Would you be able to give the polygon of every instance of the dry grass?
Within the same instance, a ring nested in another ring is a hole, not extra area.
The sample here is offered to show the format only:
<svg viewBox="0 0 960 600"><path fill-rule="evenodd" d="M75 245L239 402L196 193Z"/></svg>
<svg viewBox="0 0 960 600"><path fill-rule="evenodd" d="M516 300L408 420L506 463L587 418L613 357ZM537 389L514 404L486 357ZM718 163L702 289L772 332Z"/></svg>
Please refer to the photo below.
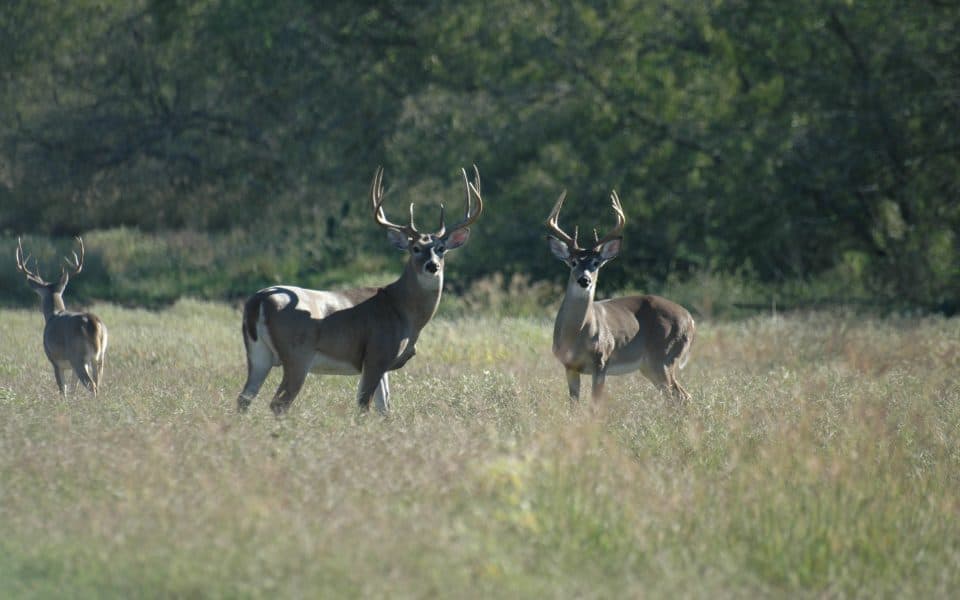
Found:
<svg viewBox="0 0 960 600"><path fill-rule="evenodd" d="M3 310L0 321L0 583L4 597L325 597L352 596L427 597L717 597L746 595L947 597L960 586L960 319L877 320L834 314L763 318L736 323L703 323L684 380L695 400L675 408L638 375L611 379L607 403L568 409L562 372L549 353L549 320L438 320L427 327L416 358L392 380L394 415L358 417L354 405L355 378L312 377L287 418L277 421L266 407L279 375L273 374L248 416L237 417L233 405L244 375L238 312L222 305L183 302L161 313L95 306L112 331L104 392L96 401L83 393L61 402L41 348L39 313Z"/></svg>

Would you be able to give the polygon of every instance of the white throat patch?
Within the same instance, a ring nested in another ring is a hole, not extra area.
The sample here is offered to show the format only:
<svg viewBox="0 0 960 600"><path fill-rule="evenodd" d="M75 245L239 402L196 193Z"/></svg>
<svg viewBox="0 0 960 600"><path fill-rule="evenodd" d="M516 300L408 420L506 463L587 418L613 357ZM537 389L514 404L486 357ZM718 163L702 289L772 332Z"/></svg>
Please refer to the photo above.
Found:
<svg viewBox="0 0 960 600"><path fill-rule="evenodd" d="M593 295L596 283L596 280L593 280L590 285L586 288L581 287L576 281L572 281L568 284L566 293L572 297L581 298L587 298Z"/></svg>
<svg viewBox="0 0 960 600"><path fill-rule="evenodd" d="M426 289L437 289L441 287L443 282L443 277L442 270L435 274L431 274L421 269L417 274L417 278L420 286Z"/></svg>

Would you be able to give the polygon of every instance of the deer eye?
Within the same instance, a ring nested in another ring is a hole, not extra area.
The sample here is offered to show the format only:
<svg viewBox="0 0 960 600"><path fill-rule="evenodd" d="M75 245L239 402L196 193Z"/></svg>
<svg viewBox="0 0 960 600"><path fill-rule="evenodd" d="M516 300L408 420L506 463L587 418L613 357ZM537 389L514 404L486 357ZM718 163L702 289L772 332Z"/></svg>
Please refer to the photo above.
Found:
<svg viewBox="0 0 960 600"><path fill-rule="evenodd" d="M442 245L437 245L435 248L435 252L438 254L442 254L445 250L444 246Z"/></svg>
<svg viewBox="0 0 960 600"><path fill-rule="evenodd" d="M413 252L417 254L418 254L421 252L421 248L418 246L414 246L413 248Z"/></svg>

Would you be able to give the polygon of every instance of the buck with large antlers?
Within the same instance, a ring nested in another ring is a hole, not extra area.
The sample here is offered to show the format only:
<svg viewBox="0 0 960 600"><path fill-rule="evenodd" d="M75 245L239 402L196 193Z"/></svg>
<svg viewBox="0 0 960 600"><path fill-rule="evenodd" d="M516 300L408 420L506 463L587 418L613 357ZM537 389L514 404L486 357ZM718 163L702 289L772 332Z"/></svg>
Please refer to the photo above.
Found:
<svg viewBox="0 0 960 600"><path fill-rule="evenodd" d="M66 373L71 370L74 374L74 387L79 380L96 396L103 372L108 336L106 327L101 319L89 312L73 312L66 309L62 296L71 275L63 266L60 278L56 283L48 283L40 275L38 270L31 271L28 267L29 255L24 258L21 240L19 238L16 253L17 270L24 274L28 283L41 298L41 308L45 321L43 340L46 356L52 364L60 395L66 396ZM81 237L76 237L80 253L73 252L73 261L65 257L64 261L74 275L81 273L84 257L84 247Z"/></svg>
<svg viewBox="0 0 960 600"><path fill-rule="evenodd" d="M248 299L244 307L243 332L248 368L247 381L237 400L238 410L245 411L256 395L273 366L282 366L283 377L270 406L276 415L285 412L300 391L308 372L324 374L360 374L357 398L361 410L368 410L371 397L382 414L389 410L389 371L401 368L415 353L415 344L423 328L430 320L438 307L442 291L445 254L467 243L469 228L479 218L483 207L478 169L474 165L474 182L468 180L466 171L462 171L466 197L465 219L450 227L446 226L441 204L439 231L424 234L415 227L411 202L409 225L398 225L388 220L384 213L383 168L376 169L370 191L372 214L377 224L386 229L391 245L410 254L401 278L382 288L363 288L344 291L320 291L291 286L275 286L261 290ZM475 208L470 198L476 198Z"/></svg>
<svg viewBox="0 0 960 600"><path fill-rule="evenodd" d="M619 254L625 218L619 198L614 190L610 196L617 225L602 240L594 229L594 243L588 248L580 247L576 228L572 237L559 228L558 217L566 192L561 193L547 221L551 234L548 239L552 253L570 267L570 274L565 295L554 324L553 352L565 368L571 401L579 398L580 374L592 374L592 395L594 399L602 396L607 375L619 375L639 370L655 385L684 401L690 397L677 379L677 370L683 368L688 359L695 332L694 320L686 309L664 298L652 295L630 296L594 302L598 272L600 268Z"/></svg>

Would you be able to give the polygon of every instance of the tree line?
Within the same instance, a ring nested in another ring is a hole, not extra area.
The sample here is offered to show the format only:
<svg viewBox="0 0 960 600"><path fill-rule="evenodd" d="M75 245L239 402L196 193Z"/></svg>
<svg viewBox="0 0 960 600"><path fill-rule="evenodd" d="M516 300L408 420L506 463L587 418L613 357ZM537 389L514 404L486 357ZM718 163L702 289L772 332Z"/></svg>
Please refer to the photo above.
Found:
<svg viewBox="0 0 960 600"><path fill-rule="evenodd" d="M315 254L349 261L383 248L364 201L375 166L385 165L390 207L399 212L412 200L425 216L442 200L452 207L461 201L459 168L479 165L488 207L460 272L466 280L491 271L542 275L543 220L561 189L569 192L564 217L584 228L609 226L608 193L618 190L628 219L623 255L604 275L610 285L642 287L699 272L738 273L761 282L808 282L824 278L906 306L956 310L960 290L960 5L936 0L821 0L787 3L770 0L449 1L151 0L11 0L0 9L0 232L60 235L129 225L143 230L246 231L265 240L297 238Z"/></svg>

